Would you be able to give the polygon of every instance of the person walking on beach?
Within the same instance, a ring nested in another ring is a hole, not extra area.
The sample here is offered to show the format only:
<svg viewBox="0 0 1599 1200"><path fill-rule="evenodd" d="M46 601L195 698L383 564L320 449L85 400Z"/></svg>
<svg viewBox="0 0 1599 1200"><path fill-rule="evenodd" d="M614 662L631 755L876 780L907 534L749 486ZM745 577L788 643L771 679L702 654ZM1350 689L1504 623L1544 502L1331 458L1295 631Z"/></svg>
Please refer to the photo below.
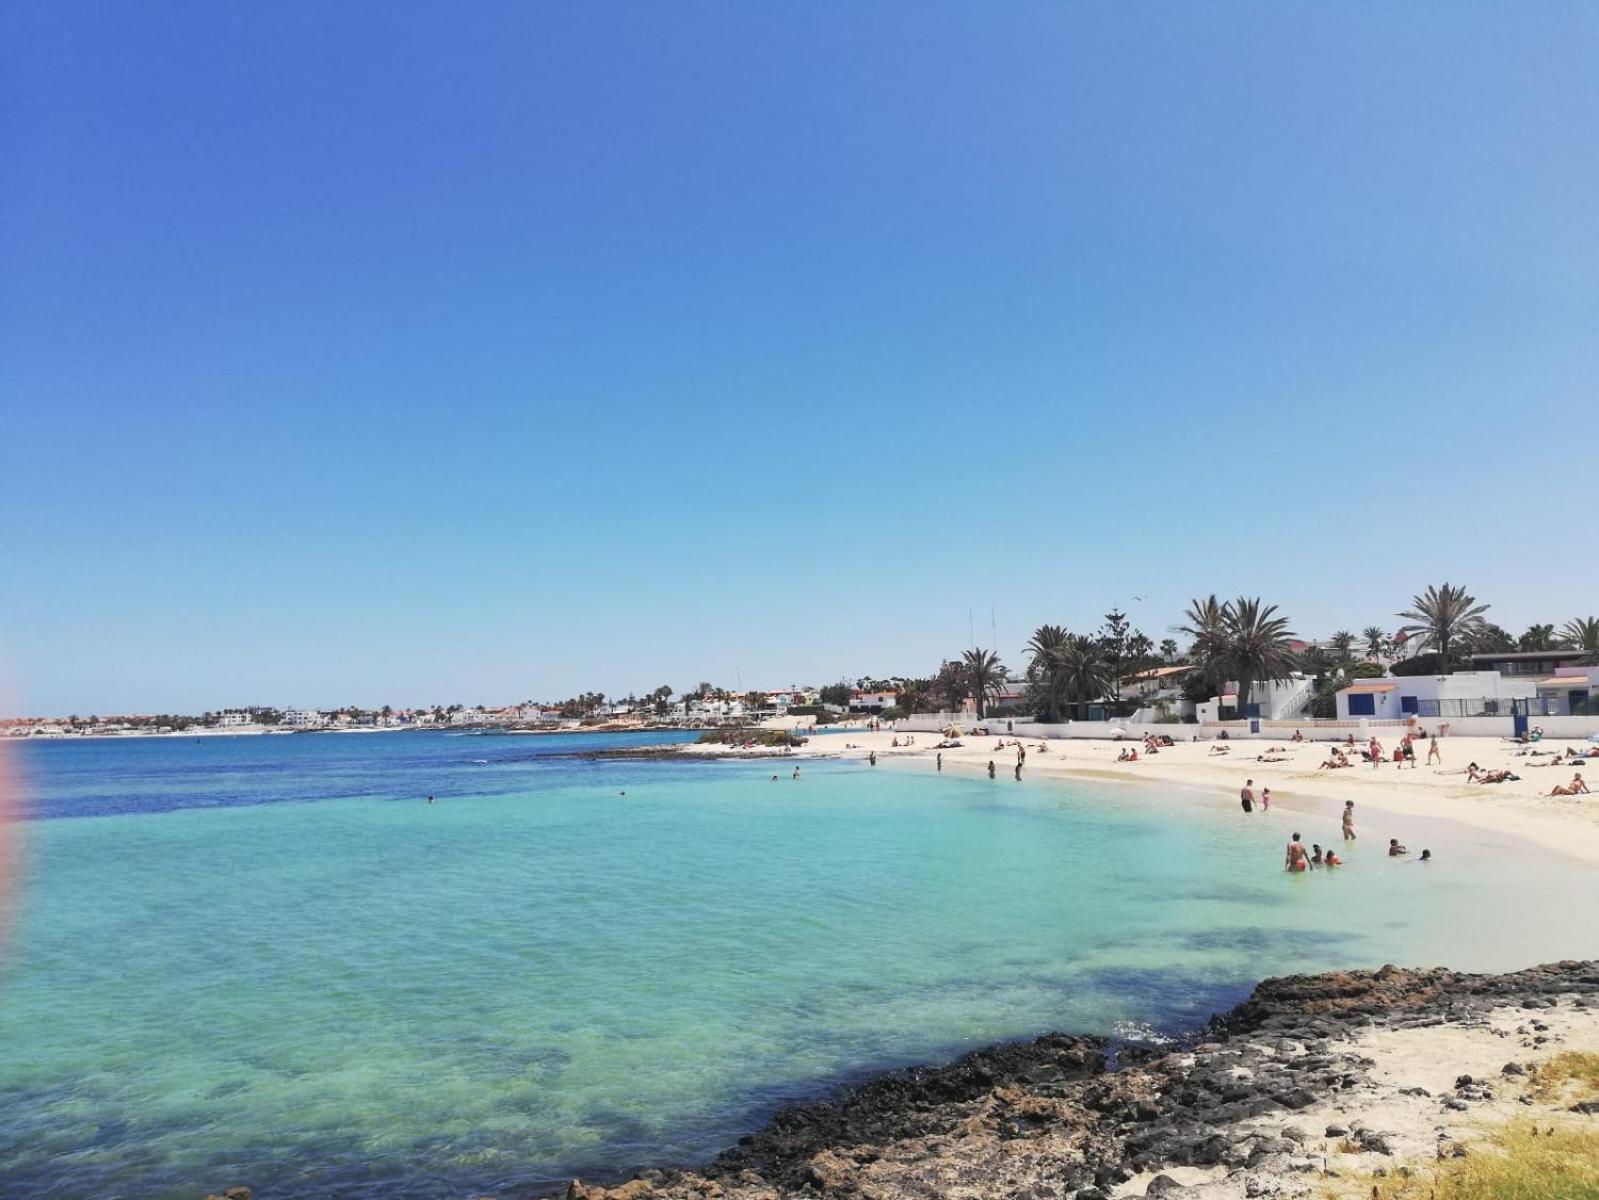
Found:
<svg viewBox="0 0 1599 1200"><path fill-rule="evenodd" d="M1300 839L1301 835L1296 830L1286 848L1285 855L1285 871L1292 872L1302 872L1308 870L1308 854Z"/></svg>
<svg viewBox="0 0 1599 1200"><path fill-rule="evenodd" d="M1354 825L1354 804L1353 800L1347 800L1345 804L1342 816L1342 828L1343 836L1346 841L1357 840Z"/></svg>
<svg viewBox="0 0 1599 1200"><path fill-rule="evenodd" d="M1370 758L1374 769L1378 768L1381 764L1382 758L1382 746L1374 734L1370 740L1368 748Z"/></svg>
<svg viewBox="0 0 1599 1200"><path fill-rule="evenodd" d="M1442 764L1441 749L1439 745L1439 740L1435 735L1429 739L1429 747L1427 755L1427 762L1429 766L1436 762L1440 765Z"/></svg>
<svg viewBox="0 0 1599 1200"><path fill-rule="evenodd" d="M1241 809L1246 813L1252 813L1254 806L1253 779L1248 779L1245 786L1240 791Z"/></svg>

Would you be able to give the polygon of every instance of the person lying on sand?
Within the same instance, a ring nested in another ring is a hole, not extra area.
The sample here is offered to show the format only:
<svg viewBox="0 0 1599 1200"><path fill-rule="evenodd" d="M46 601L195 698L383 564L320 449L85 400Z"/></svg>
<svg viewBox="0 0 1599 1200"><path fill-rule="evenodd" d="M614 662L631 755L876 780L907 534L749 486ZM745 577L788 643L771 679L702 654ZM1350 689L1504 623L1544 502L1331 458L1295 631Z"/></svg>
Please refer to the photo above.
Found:
<svg viewBox="0 0 1599 1200"><path fill-rule="evenodd" d="M1208 750L1208 755L1212 756L1221 755L1226 755L1230 753L1230 747L1212 745Z"/></svg>
<svg viewBox="0 0 1599 1200"><path fill-rule="evenodd" d="M1484 772L1475 781L1481 784L1494 784L1509 781L1519 781L1519 777L1507 769Z"/></svg>
<svg viewBox="0 0 1599 1200"><path fill-rule="evenodd" d="M1587 794L1589 790L1579 771L1575 773L1571 783L1563 786L1557 785L1549 792L1550 796L1574 796L1580 794Z"/></svg>

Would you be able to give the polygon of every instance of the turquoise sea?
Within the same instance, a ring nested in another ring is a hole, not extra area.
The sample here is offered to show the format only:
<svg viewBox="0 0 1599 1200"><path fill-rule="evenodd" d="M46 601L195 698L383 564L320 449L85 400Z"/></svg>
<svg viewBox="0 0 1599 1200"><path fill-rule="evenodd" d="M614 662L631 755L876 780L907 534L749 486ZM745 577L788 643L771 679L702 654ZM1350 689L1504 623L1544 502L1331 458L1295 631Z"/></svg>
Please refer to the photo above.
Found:
<svg viewBox="0 0 1599 1200"><path fill-rule="evenodd" d="M788 763L590 760L579 752L651 737L524 737L411 733L29 743L15 748L29 793L20 909L0 974L0 1197L188 1197L246 1182L263 1198L530 1195L574 1173L600 1177L646 1163L701 1161L754 1127L776 1106L865 1073L1046 1030L1182 1029L1235 1002L1264 974L1399 961L1497 969L1599 952L1593 870L1448 824L1392 829L1440 857L1428 867L1380 856L1389 827L1372 816L1345 870L1289 879L1280 872L1281 846L1295 825L1324 843L1338 834L1333 812L1242 815L1232 797L1109 783L992 781L915 766L808 760L795 782Z"/></svg>

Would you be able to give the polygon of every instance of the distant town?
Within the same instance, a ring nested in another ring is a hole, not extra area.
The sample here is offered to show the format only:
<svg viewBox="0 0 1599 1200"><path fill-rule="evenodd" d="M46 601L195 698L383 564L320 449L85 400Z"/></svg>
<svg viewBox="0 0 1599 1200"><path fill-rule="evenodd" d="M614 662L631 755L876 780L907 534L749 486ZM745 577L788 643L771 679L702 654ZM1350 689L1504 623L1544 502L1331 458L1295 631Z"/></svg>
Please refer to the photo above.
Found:
<svg viewBox="0 0 1599 1200"><path fill-rule="evenodd" d="M373 731L465 727L529 731L591 730L600 731L658 728L702 728L742 724L786 715L826 718L851 713L878 714L894 706L906 679L863 679L818 687L797 685L770 691L731 691L705 683L681 693L665 685L644 696L612 698L595 691L557 702L527 702L506 706L465 705L364 708L353 706L329 709L252 705L193 714L78 715L0 719L0 736L51 738L168 735Z"/></svg>
<svg viewBox="0 0 1599 1200"><path fill-rule="evenodd" d="M1156 643L1114 608L1094 631L1075 633L1060 625L1038 626L1024 650L1029 661L1017 672L992 650L974 647L947 658L928 677L864 677L824 685L729 691L705 681L681 692L668 685L622 699L591 691L564 700L495 707L465 705L326 709L248 706L198 714L80 715L0 719L0 736L49 738L194 734L354 732L463 727L523 732L616 731L658 728L724 728L792 718L795 725L832 723L853 716L893 721L912 716L935 716L934 726L996 716L1046 727L1063 723L1186 724L1216 725L1240 721L1279 723L1500 719L1599 717L1599 616L1531 626L1517 638L1486 618L1488 608L1462 586L1428 586L1399 617L1408 623L1391 632L1377 624L1311 641L1295 636L1275 607L1257 598L1195 598L1172 631L1187 636L1186 649L1170 637Z"/></svg>

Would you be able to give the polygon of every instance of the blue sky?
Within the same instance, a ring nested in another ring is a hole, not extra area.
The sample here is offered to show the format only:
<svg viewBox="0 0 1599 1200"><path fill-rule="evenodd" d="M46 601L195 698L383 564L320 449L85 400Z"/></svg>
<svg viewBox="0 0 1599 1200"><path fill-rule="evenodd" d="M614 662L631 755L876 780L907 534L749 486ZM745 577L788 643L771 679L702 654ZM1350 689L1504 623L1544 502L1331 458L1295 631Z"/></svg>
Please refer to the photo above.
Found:
<svg viewBox="0 0 1599 1200"><path fill-rule="evenodd" d="M1351 4L101 4L16 0L0 8L0 563L0 632L13 712L195 710L237 703L472 703L740 679L751 686L929 669L966 643L968 607L1011 659L1040 621L1089 628L1116 602L1158 639L1195 593L1263 594L1308 635L1384 623L1428 582L1465 581L1512 630L1599 609L1592 501L1599 321L1599 10L1591 5Z"/></svg>

